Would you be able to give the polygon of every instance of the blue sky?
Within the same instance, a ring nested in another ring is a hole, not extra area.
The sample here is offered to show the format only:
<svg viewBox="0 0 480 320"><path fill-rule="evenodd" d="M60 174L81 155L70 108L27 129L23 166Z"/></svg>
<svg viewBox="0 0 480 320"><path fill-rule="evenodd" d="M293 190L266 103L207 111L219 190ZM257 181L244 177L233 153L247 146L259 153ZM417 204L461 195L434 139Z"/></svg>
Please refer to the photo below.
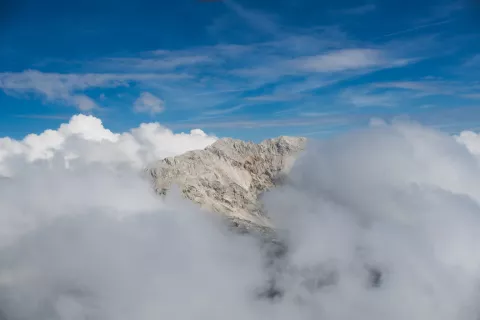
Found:
<svg viewBox="0 0 480 320"><path fill-rule="evenodd" d="M92 114L102 119L106 127L120 132L144 122L158 121L177 131L200 128L218 135L257 140L282 134L320 137L367 125L373 117L388 120L407 118L450 132L480 129L480 4L472 0L444 1L393 1L234 0L212 1L188 0L163 1L85 0L80 3L65 1L22 1L0 2L0 136L22 137L26 134L56 127L75 113Z"/></svg>

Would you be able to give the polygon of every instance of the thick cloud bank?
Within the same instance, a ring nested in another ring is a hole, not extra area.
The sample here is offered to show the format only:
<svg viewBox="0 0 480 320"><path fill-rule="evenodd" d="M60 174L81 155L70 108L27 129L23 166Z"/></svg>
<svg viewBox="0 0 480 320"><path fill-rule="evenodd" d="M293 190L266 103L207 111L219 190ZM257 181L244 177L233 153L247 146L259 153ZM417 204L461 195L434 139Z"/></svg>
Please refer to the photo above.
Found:
<svg viewBox="0 0 480 320"><path fill-rule="evenodd" d="M413 124L395 124L391 126L381 125L310 146L308 152L296 164L288 185L269 194L266 200L270 213L287 239L291 272L283 272L278 275L279 287L284 287L286 292L284 299L297 298L325 319L478 319L480 312L478 305L480 290L480 254L478 250L480 239L480 161L467 148L452 137Z"/></svg>
<svg viewBox="0 0 480 320"><path fill-rule="evenodd" d="M127 133L115 134L107 130L93 117L77 116L57 130L30 136L21 141L3 139L0 143L0 163L8 176L0 179L0 320L49 320L258 319L283 319L368 320L399 319L471 320L480 317L480 250L480 164L476 147L479 140L473 132L453 137L413 124L377 125L368 129L319 142L310 142L307 152L297 161L286 184L265 196L265 204L281 238L288 248L286 254L267 266L264 250L255 239L230 232L216 216L201 211L174 192L164 200L157 198L138 172L143 165L156 158L204 147L216 139L198 131L178 136L156 124L144 125ZM261 297L270 282L269 299Z"/></svg>

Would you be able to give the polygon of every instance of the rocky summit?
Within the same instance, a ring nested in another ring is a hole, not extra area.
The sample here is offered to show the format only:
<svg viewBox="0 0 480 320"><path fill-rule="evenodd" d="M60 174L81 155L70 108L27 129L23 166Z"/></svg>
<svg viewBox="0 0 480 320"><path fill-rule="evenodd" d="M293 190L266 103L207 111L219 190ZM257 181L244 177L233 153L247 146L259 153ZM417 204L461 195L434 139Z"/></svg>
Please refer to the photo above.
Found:
<svg viewBox="0 0 480 320"><path fill-rule="evenodd" d="M291 137L284 136L273 139L268 139L258 144L229 138L221 139L217 141L203 150L191 151L179 156L166 158L151 165L147 170L153 179L155 188L158 193L165 195L173 185L178 185L184 196L208 210L225 215L236 224L246 227L251 226L268 228L270 224L263 211L259 196L279 183L284 175L289 171L299 153L305 148L307 140L302 137Z"/></svg>

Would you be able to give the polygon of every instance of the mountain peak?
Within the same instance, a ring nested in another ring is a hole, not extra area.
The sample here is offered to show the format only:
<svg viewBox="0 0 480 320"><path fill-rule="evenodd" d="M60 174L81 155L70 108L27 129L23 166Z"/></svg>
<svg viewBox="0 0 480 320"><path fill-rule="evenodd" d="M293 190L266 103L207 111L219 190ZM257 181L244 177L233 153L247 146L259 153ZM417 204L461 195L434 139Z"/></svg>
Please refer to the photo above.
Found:
<svg viewBox="0 0 480 320"><path fill-rule="evenodd" d="M163 159L153 164L148 170L154 181L156 191L161 194L166 194L173 184L178 185L185 197L199 204L206 209L226 216L235 221L239 221L244 224L252 224L263 227L270 225L257 198L263 193L274 187L281 175L285 174L291 167L297 156L306 146L307 138L282 136L277 138L264 140L260 144L229 138L220 139L203 150L191 151L176 157Z"/></svg>

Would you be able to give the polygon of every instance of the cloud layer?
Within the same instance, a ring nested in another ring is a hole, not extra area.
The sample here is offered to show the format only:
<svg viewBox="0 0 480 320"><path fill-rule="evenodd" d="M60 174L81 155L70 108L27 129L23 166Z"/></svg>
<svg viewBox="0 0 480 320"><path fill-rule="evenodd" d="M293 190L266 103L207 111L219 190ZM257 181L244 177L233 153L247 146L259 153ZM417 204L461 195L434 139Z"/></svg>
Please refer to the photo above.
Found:
<svg viewBox="0 0 480 320"><path fill-rule="evenodd" d="M266 251L255 239L230 232L218 217L184 201L176 190L165 199L158 198L138 171L148 162L166 156L204 147L216 139L197 130L187 134L175 134L158 124L144 124L125 133L114 133L104 128L98 118L78 115L58 129L27 137L21 141L5 138L0 143L1 163L10 176L0 180L0 319L100 319L105 320L174 318L179 319L325 319L329 320L360 319L414 319L467 320L479 317L480 255L477 250L480 234L480 159L478 155L478 136L472 132L453 137L415 124L372 122L371 128L322 141L311 141L283 186L265 195L265 206L287 248L285 255L266 265ZM270 282L270 299L258 298Z"/></svg>
<svg viewBox="0 0 480 320"><path fill-rule="evenodd" d="M290 261L296 274L309 274L313 283L302 285L303 277L279 274L279 286L287 288L285 297L300 297L304 303L325 319L347 319L354 316L360 319L471 319L478 316L480 257L476 249L480 227L480 189L478 183L480 176L479 158L469 152L478 141L464 141L468 148L454 138L413 124L401 124L387 125L378 123L373 128L313 145L297 163L288 185L269 194L266 201L277 226L282 228L290 246ZM299 288L291 292L289 288Z"/></svg>

